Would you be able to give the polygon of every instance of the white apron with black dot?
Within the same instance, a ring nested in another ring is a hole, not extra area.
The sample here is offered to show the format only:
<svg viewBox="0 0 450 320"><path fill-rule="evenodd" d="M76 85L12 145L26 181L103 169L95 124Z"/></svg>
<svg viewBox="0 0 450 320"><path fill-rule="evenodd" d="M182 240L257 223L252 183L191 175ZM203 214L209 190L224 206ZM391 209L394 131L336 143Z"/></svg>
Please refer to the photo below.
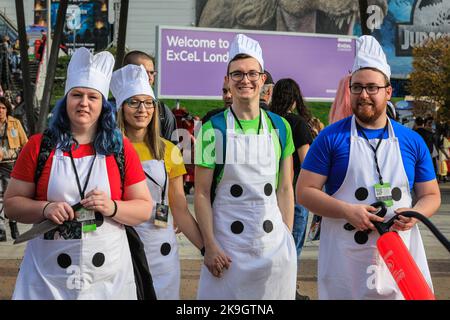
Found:
<svg viewBox="0 0 450 320"><path fill-rule="evenodd" d="M180 266L177 241L173 226L173 221L170 214L168 221L168 226L164 228L154 225L155 213L155 203L161 203L162 189L165 180L166 172L164 161L160 160L149 160L142 162L143 169L148 174L158 183L158 185L149 179L146 179L148 187L151 193L154 204L151 217L149 220L139 225L135 228L144 244L147 261L149 266L157 299L162 300L178 300L180 287ZM168 204L169 181L167 182L165 197L165 204Z"/></svg>
<svg viewBox="0 0 450 320"><path fill-rule="evenodd" d="M380 235L376 231L372 231L364 241L356 242L355 237L356 230L348 231L343 228L347 220L323 217L320 238L318 279L319 299L403 299L403 296L383 260L378 253L376 242ZM376 202L374 185L379 182L374 159L374 154L366 139L358 136L354 116L351 121L350 151L349 162L346 175L340 188L332 196L348 203L357 204L371 204ZM386 221L395 215L394 210L403 207L410 208L412 203L408 180L403 164L398 140L395 135L390 120L388 126L389 139L382 139L377 154L383 182L390 182L393 201L393 206L387 208ZM399 233L431 288L432 283L421 236L417 224L411 230ZM373 139L369 141L374 147L379 139Z"/></svg>
<svg viewBox="0 0 450 320"><path fill-rule="evenodd" d="M221 278L214 277L203 264L202 266L198 291L198 299L249 299L253 300L266 299L295 299L297 263L295 246L292 235L282 219L276 196L276 167L278 163L272 139L264 116L262 115L263 134L241 134L235 132L235 121L230 111L227 118L226 162L222 178L217 186L215 199L213 205L213 221L214 235L218 244L232 260L231 267L223 273Z"/></svg>
<svg viewBox="0 0 450 320"><path fill-rule="evenodd" d="M132 262L124 226L98 213L96 213L96 231L84 233L80 231L81 239L64 239L63 235L58 232L52 232L28 242L12 299L60 299L65 300L72 299L95 300L118 299L137 299ZM64 201L73 206L81 200L70 158L63 155L62 151L58 149L54 155L49 179L47 197L48 201ZM93 166L86 193L96 187L110 195L110 187L106 165L105 156L97 155ZM94 155L74 159L81 183L83 186Z"/></svg>

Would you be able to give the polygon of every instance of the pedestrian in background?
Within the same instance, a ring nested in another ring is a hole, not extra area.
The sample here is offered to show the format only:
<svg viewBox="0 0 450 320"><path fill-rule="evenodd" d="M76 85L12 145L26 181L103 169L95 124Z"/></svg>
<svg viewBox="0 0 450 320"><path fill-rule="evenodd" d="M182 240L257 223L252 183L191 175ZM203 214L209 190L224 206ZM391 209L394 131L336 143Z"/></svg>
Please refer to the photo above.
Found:
<svg viewBox="0 0 450 320"><path fill-rule="evenodd" d="M286 79L280 79L275 85L273 89L272 100L270 106L271 111L285 118L291 126L295 149L293 156L294 174L293 183L293 187L296 185L301 166L313 141L311 129L307 121L311 119L311 115L304 102L303 97L299 85L292 79L288 78ZM300 264L300 257L304 243L309 212L308 209L296 202L294 206L294 219L292 231L296 247L297 255L297 270L299 270ZM296 296L296 300L309 300L308 296L302 295L297 289Z"/></svg>
<svg viewBox="0 0 450 320"><path fill-rule="evenodd" d="M28 140L23 128L19 120L11 116L12 112L12 107L8 99L4 97L0 97L0 137L1 141L0 156L0 168L1 192L2 199L10 180L10 175L15 162L21 150ZM0 241L6 241L5 215L4 204L0 212ZM9 220L9 224L12 238L16 239L19 234L16 221L12 220Z"/></svg>

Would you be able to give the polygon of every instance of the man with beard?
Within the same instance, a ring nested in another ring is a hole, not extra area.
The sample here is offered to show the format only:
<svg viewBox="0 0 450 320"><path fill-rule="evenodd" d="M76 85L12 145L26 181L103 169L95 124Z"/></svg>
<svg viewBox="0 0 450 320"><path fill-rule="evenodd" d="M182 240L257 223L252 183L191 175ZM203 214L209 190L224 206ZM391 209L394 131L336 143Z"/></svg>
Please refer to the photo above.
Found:
<svg viewBox="0 0 450 320"><path fill-rule="evenodd" d="M399 215L392 228L398 232L432 289L432 283L421 237L415 220L401 216L401 211L414 210L428 217L432 216L440 206L440 195L429 152L422 138L415 132L387 118L386 105L392 94L392 88L389 81L390 71L385 55L376 39L370 36L362 36L357 41L357 51L350 81L351 105L354 115L330 125L316 138L309 151L303 164L296 190L298 202L322 217L318 277L319 299L403 299L401 292L377 251L376 242L379 236L378 231L366 232L375 229L373 222L387 221L395 215ZM376 215L376 209L372 204L382 200L387 210L384 219ZM412 206L410 190L414 190L417 202ZM355 228L347 228L349 223ZM325 184L325 193L321 190Z"/></svg>

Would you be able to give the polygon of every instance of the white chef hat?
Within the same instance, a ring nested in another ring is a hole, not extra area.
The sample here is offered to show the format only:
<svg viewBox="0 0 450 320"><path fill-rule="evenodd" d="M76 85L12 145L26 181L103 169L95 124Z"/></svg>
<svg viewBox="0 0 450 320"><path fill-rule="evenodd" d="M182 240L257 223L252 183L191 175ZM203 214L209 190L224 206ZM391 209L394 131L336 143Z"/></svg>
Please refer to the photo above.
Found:
<svg viewBox="0 0 450 320"><path fill-rule="evenodd" d="M98 90L105 98L108 98L109 86L115 61L113 55L106 51L101 52L95 55L91 54L88 49L81 47L75 51L75 52L72 56L68 66L66 83L65 88L65 95L74 87L84 87Z"/></svg>
<svg viewBox="0 0 450 320"><path fill-rule="evenodd" d="M386 57L384 53L380 44L373 36L363 35L356 40L356 55L352 69L352 73L362 68L368 67L375 68L379 70L389 78L391 74L390 66L388 65Z"/></svg>
<svg viewBox="0 0 450 320"><path fill-rule="evenodd" d="M237 34L232 42L230 46L229 53L229 61L231 61L236 55L241 54L246 54L256 59L260 64L262 69L264 70L264 63L262 55L262 50L259 43L255 39L250 38L243 34Z"/></svg>
<svg viewBox="0 0 450 320"><path fill-rule="evenodd" d="M136 65L130 64L115 71L112 75L110 89L116 100L117 108L120 108L123 102L127 99L135 95L149 95L155 100L155 96L153 90L150 85L148 75L143 65Z"/></svg>

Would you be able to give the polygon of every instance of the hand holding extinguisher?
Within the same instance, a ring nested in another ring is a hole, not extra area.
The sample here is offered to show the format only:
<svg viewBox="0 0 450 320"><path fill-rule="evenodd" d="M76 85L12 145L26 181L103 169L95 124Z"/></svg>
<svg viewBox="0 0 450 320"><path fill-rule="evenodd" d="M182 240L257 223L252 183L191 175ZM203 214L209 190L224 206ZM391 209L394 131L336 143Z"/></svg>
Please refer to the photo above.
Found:
<svg viewBox="0 0 450 320"><path fill-rule="evenodd" d="M383 222L372 222L380 234L380 238L377 241L377 247L380 255L384 260L399 288L406 300L435 300L435 297L428 284L398 233L394 231L389 231L395 220L399 219L399 215L406 217L418 219L425 224L445 247L450 253L450 243L428 219L420 213L413 211L404 211L395 216L385 223ZM386 213L386 208L383 202L378 202L371 205L380 208L377 214L383 217ZM361 234L357 237L355 233L355 242L362 244L360 240L366 238ZM347 224L343 227L347 230L351 230L352 225ZM371 231L363 231L366 235Z"/></svg>

